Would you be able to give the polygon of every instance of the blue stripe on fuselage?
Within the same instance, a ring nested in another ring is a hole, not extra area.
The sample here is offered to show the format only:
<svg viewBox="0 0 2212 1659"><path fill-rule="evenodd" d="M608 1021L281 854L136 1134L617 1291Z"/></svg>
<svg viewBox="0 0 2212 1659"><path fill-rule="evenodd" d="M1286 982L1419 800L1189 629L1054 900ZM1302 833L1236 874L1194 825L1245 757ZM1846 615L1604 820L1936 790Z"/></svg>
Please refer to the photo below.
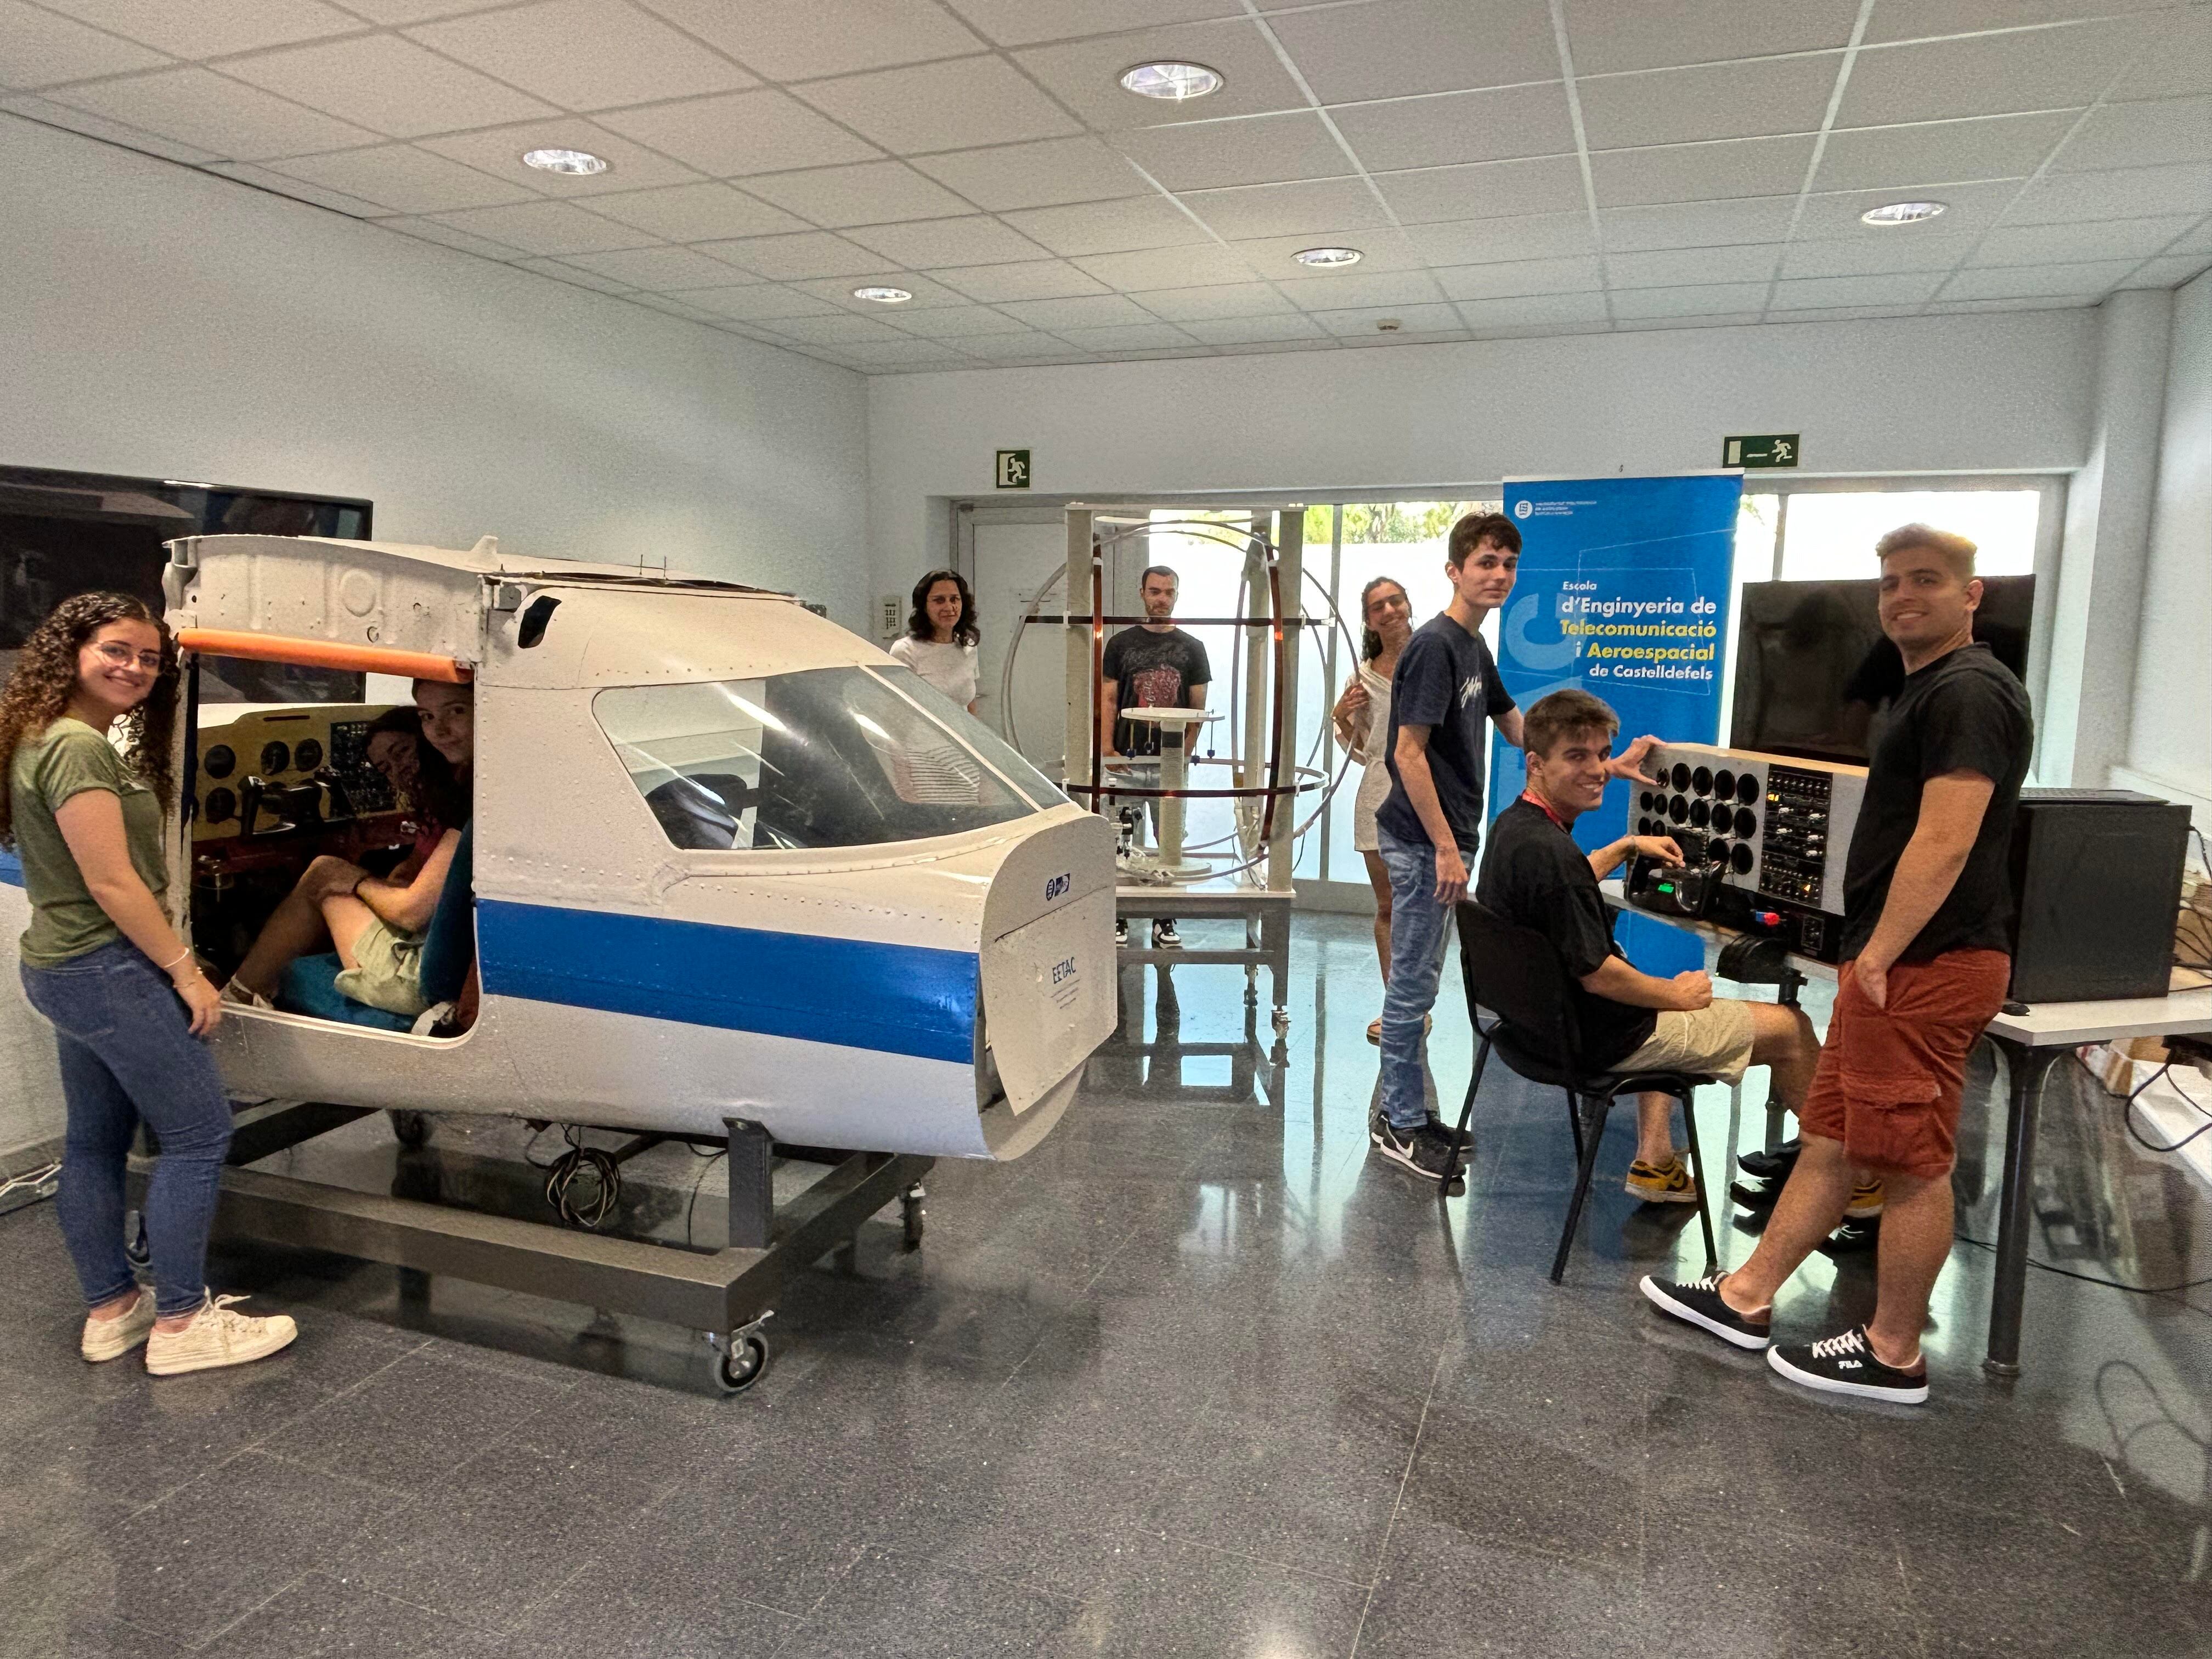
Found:
<svg viewBox="0 0 2212 1659"><path fill-rule="evenodd" d="M704 924L688 921L494 901L478 901L477 917L483 988L488 994L961 1063L973 1060L978 976L976 953Z"/></svg>

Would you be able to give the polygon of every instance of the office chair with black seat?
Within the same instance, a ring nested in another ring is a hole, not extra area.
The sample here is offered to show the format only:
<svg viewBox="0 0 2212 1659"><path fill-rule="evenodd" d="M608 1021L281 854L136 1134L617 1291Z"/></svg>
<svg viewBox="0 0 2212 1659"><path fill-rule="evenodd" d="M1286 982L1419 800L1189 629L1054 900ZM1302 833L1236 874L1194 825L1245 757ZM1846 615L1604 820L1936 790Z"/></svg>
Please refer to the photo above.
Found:
<svg viewBox="0 0 2212 1659"><path fill-rule="evenodd" d="M1493 1048L1513 1071L1530 1082L1561 1087L1566 1095L1578 1166L1577 1179L1550 1277L1554 1284L1561 1282L1590 1184L1606 1119L1619 1096L1649 1091L1667 1093L1680 1102L1698 1195L1696 1202L1710 1273L1718 1263L1707 1200L1707 1172L1699 1148L1692 1100L1695 1087L1717 1081L1711 1075L1680 1072L1613 1072L1589 1070L1581 1060L1579 1030L1569 1000L1567 972L1551 941L1539 932L1507 922L1475 901L1461 902L1456 916L1469 1015L1480 1042L1453 1142L1462 1145L1485 1068Z"/></svg>

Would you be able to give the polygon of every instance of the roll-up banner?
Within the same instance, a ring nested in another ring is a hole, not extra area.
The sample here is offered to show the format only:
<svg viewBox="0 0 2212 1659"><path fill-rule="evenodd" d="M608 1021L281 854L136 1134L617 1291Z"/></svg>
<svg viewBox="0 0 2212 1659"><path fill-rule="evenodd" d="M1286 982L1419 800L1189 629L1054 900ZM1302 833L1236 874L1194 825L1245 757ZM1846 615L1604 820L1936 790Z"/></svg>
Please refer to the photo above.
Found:
<svg viewBox="0 0 2212 1659"><path fill-rule="evenodd" d="M1735 534L1742 488L1740 472L1507 482L1504 507L1524 538L1516 586L1499 619L1498 667L1504 685L1523 712L1552 690L1575 685L1603 699L1620 718L1620 747L1648 732L1670 742L1718 742ZM1575 838L1588 849L1599 848L1625 834L1635 795L1631 785L1616 779L1599 807L1577 821ZM1521 750L1493 737L1490 812L1493 817L1525 787L1525 769ZM1624 933L1622 944L1648 972L1662 969ZM1686 936L1666 928L1671 943Z"/></svg>

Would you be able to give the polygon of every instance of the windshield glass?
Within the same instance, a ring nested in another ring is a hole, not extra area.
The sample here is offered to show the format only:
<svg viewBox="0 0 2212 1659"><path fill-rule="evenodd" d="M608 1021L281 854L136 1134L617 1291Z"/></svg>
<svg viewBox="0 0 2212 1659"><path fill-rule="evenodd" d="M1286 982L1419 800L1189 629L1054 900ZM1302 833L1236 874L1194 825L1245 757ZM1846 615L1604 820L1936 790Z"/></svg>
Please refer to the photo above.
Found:
<svg viewBox="0 0 2212 1659"><path fill-rule="evenodd" d="M947 726L964 745L973 750L1041 810L1073 803L1022 755L985 723L905 666L888 665L870 671L920 704L939 722Z"/></svg>
<svg viewBox="0 0 2212 1659"><path fill-rule="evenodd" d="M847 666L724 682L610 689L593 699L596 717L672 844L686 849L799 848L872 846L951 836L1026 817L1036 809L945 730L863 668Z"/></svg>

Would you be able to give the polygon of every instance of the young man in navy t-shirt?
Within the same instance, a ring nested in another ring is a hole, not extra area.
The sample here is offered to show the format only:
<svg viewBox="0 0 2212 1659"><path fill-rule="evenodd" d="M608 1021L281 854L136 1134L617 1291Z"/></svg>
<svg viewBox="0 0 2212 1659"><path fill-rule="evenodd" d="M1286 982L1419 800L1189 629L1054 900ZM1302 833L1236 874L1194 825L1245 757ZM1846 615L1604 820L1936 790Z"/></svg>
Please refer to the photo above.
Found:
<svg viewBox="0 0 2212 1659"><path fill-rule="evenodd" d="M1445 1181L1455 1172L1449 1136L1427 1111L1421 1043L1435 998L1455 906L1466 896L1483 819L1487 727L1491 722L1516 747L1522 742L1522 718L1478 629L1512 592L1522 537L1509 518L1495 514L1465 515L1449 533L1446 573L1454 593L1448 609L1416 631L1401 653L1392 680L1390 729L1385 755L1393 786L1376 814L1378 848L1392 890L1391 963L1382 1021L1381 1098L1370 1137L1385 1157L1427 1179ZM1611 775L1633 778L1656 738L1642 738L1607 765Z"/></svg>

